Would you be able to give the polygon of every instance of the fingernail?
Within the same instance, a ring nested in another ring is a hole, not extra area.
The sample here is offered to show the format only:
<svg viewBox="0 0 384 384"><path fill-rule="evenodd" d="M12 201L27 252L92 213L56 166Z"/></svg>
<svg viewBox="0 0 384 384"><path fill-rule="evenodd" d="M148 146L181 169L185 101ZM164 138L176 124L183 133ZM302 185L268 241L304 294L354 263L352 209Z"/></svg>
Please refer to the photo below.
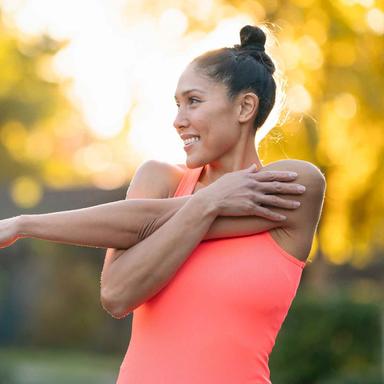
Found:
<svg viewBox="0 0 384 384"><path fill-rule="evenodd" d="M286 220L286 216L279 215L278 217L277 215L278 220L282 221L285 220Z"/></svg>
<svg viewBox="0 0 384 384"><path fill-rule="evenodd" d="M301 192L304 192L306 190L305 186L300 185L300 186L297 187L297 190Z"/></svg>
<svg viewBox="0 0 384 384"><path fill-rule="evenodd" d="M289 172L289 176L292 177L296 177L299 175L295 172Z"/></svg>
<svg viewBox="0 0 384 384"><path fill-rule="evenodd" d="M302 204L300 202L296 201L294 201L293 204L294 207L298 207Z"/></svg>

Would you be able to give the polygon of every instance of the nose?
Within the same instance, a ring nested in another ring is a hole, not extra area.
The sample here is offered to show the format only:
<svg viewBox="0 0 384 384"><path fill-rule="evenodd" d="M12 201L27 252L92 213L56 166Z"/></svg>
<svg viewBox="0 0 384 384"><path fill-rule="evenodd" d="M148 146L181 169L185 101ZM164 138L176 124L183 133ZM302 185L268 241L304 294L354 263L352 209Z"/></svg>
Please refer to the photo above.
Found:
<svg viewBox="0 0 384 384"><path fill-rule="evenodd" d="M187 118L181 109L180 107L179 110L173 123L174 127L178 130L180 130L187 127L189 123Z"/></svg>

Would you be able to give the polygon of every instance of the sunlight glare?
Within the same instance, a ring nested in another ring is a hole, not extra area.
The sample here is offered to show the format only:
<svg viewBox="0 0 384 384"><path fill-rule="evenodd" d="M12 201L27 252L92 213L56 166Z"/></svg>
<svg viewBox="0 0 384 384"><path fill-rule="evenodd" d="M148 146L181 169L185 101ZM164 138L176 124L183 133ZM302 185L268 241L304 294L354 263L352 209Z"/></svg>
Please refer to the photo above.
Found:
<svg viewBox="0 0 384 384"><path fill-rule="evenodd" d="M159 22L160 31L166 35L167 35L172 39L175 35L182 36L185 32L188 26L188 20L184 13L181 10L174 8L167 9L161 14Z"/></svg>
<svg viewBox="0 0 384 384"><path fill-rule="evenodd" d="M311 97L309 93L304 86L300 84L296 84L289 88L287 92L287 102L289 110L295 112L300 113L308 111L311 107L312 103Z"/></svg>
<svg viewBox="0 0 384 384"><path fill-rule="evenodd" d="M186 14L177 5L169 6L156 15L149 5L145 5L136 0L129 2L121 0L101 1L84 0L80 2L73 0L62 1L56 0L5 0L7 11L14 16L15 25L26 35L50 34L54 38L68 41L66 46L52 59L52 67L66 83L66 93L82 113L85 121L96 138L102 140L116 137L126 127L130 128L124 135L127 139L127 148L134 148L144 160L152 158L172 162L185 162L185 155L182 144L172 125L176 112L173 96L178 79L188 62L205 51L238 44L240 27L255 22L249 15L238 13L232 17L221 18L210 33L186 32L189 26ZM196 8L197 13L208 12L214 14L216 2L211 0ZM259 134L259 141L279 119L272 114Z"/></svg>
<svg viewBox="0 0 384 384"><path fill-rule="evenodd" d="M372 8L374 9L369 10L366 15L366 21L368 25L371 29L374 32L379 35L383 35L384 33L384 12L377 8Z"/></svg>

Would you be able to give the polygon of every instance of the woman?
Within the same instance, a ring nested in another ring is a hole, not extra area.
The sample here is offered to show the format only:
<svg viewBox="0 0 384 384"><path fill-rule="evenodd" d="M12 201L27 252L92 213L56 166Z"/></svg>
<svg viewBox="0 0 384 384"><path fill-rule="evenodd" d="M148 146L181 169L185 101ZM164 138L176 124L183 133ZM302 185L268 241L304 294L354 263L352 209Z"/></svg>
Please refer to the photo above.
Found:
<svg viewBox="0 0 384 384"><path fill-rule="evenodd" d="M82 210L42 215L22 216L0 222L0 245L9 245L19 237L27 236L83 245L109 247L102 272L101 298L104 308L118 319L133 311L134 317L131 342L120 371L118 383L270 383L268 359L278 332L295 295L320 215L325 187L324 177L313 164L296 160L285 160L262 166L254 146L255 131L264 123L274 104L276 87L273 77L274 65L264 50L265 34L257 27L246 26L240 31L241 45L209 52L192 61L180 78L175 95L178 111L174 125L182 140L187 154L186 167L169 165L152 161L144 164L135 175L127 194L127 200ZM272 212L267 206L275 207Z"/></svg>
<svg viewBox="0 0 384 384"><path fill-rule="evenodd" d="M127 251L108 251L103 271L102 286L102 300L105 308L118 318L134 310L134 317L131 342L121 368L118 383L270 383L268 359L278 332L294 297L310 248L322 206L325 184L324 178L317 168L306 162L294 160L279 161L263 167L258 157L254 144L255 132L264 123L274 104L276 87L273 77L274 65L264 50L265 36L261 29L248 26L240 30L241 45L209 52L193 60L180 77L175 94L178 111L174 125L184 143L187 156L185 169L170 165L146 164L135 177L128 192L128 198L160 198L189 195L194 196L174 216L148 238ZM234 181L211 188L216 180L231 172L247 168L254 163L257 169L298 172L298 181L306 187L306 192L295 197L301 205L299 209L279 212L286 214L286 220L272 221L259 217L234 217L226 223L229 236L237 231L254 235L201 242L218 215L239 214L238 207L232 211L227 200L225 205L213 197L233 185Z"/></svg>

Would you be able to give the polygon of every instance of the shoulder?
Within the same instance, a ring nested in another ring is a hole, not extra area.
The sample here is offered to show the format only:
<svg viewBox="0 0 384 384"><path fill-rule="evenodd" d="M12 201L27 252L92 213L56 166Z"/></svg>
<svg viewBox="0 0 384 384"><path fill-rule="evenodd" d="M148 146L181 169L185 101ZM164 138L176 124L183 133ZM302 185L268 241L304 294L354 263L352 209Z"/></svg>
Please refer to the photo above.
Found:
<svg viewBox="0 0 384 384"><path fill-rule="evenodd" d="M320 169L313 164L309 162L301 160L281 160L267 165L260 170L260 172L270 170L289 171L296 172L298 175L294 182L305 186L306 189L304 193L300 195L285 195L284 198L300 201L301 205L300 208L287 212L288 219L285 223L286 226L293 228L310 228L315 229L319 219L323 203L326 185L326 181L324 176Z"/></svg>
<svg viewBox="0 0 384 384"><path fill-rule="evenodd" d="M326 180L324 175L319 168L315 165L307 161L294 159L290 159L286 160L280 160L269 164L262 168L261 171L266 170L292 171L297 173L298 176L295 182L302 184L308 189L309 187L309 192L317 192L321 194L325 191L326 185Z"/></svg>
<svg viewBox="0 0 384 384"><path fill-rule="evenodd" d="M260 172L269 170L288 171L296 172L298 175L294 182L305 186L306 190L302 195L281 195L281 197L298 201L301 203L300 208L289 211L285 210L285 214L287 217L285 224L271 232L276 241L287 251L301 260L305 260L310 251L313 239L320 217L323 205L326 182L324 175L319 168L310 162L299 160L281 160L267 165L260 170ZM284 210L275 210L283 214Z"/></svg>
<svg viewBox="0 0 384 384"><path fill-rule="evenodd" d="M310 162L304 160L292 159L288 159L284 160L280 160L270 163L261 168L266 170L268 169L293 171L307 175L312 178L325 181L325 177L321 171L317 166Z"/></svg>
<svg viewBox="0 0 384 384"><path fill-rule="evenodd" d="M127 197L134 198L144 197L161 198L169 197L172 190L176 188L181 178L185 171L185 166L181 165L173 164L155 160L147 160L136 171L128 189Z"/></svg>

